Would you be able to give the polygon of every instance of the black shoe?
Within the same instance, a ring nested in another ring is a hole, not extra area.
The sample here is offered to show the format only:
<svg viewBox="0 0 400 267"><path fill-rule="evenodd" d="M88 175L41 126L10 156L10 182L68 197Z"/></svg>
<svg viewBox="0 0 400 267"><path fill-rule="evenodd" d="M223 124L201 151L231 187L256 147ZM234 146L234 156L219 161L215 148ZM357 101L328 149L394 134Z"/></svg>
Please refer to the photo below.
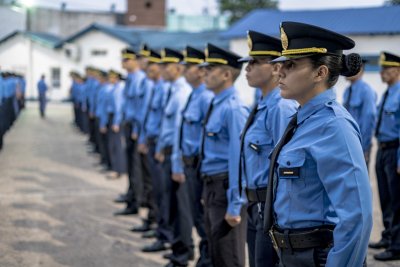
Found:
<svg viewBox="0 0 400 267"><path fill-rule="evenodd" d="M385 251L380 253L376 255L374 255L374 259L380 261L385 261L400 260L400 251L395 251L385 250Z"/></svg>
<svg viewBox="0 0 400 267"><path fill-rule="evenodd" d="M157 236L157 232L154 230L150 230L146 232L145 231L142 235L142 238L147 238L145 239L152 238L156 238Z"/></svg>
<svg viewBox="0 0 400 267"><path fill-rule="evenodd" d="M151 228L149 224L150 223L144 222L143 223L143 224L139 226L134 226L134 227L130 229L130 231L135 232L146 232L151 230Z"/></svg>
<svg viewBox="0 0 400 267"><path fill-rule="evenodd" d="M165 244L165 243L159 240L156 241L150 245L142 248L142 252L157 252L167 250L168 248Z"/></svg>
<svg viewBox="0 0 400 267"><path fill-rule="evenodd" d="M381 239L379 242L369 243L368 247L374 249L380 249L385 248L385 249L389 247L389 241L385 239Z"/></svg>
<svg viewBox="0 0 400 267"><path fill-rule="evenodd" d="M114 213L114 216L125 215L131 215L138 214L138 209L136 208L126 208L122 210L120 210Z"/></svg>
<svg viewBox="0 0 400 267"><path fill-rule="evenodd" d="M119 196L115 199L114 200L115 203L126 203L128 201L125 195L121 195Z"/></svg>
<svg viewBox="0 0 400 267"><path fill-rule="evenodd" d="M173 254L174 253L165 253L167 254L163 254L163 258L166 259L170 260L172 258Z"/></svg>

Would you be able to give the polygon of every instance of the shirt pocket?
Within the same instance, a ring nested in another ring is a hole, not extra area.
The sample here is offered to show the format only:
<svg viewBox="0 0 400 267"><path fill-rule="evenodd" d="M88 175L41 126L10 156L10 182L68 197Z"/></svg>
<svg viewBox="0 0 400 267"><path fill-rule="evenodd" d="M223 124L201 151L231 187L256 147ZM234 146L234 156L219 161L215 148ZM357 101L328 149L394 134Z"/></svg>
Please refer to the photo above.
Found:
<svg viewBox="0 0 400 267"><path fill-rule="evenodd" d="M384 115L393 117L394 118L395 113L398 111L399 107L399 102L395 101L392 101L385 103L384 109L383 111Z"/></svg>
<svg viewBox="0 0 400 267"><path fill-rule="evenodd" d="M185 114L183 116L185 122L189 124L200 123L201 121L201 114L200 112L196 112L192 111L193 112L185 112Z"/></svg>
<svg viewBox="0 0 400 267"><path fill-rule="evenodd" d="M283 186L285 191L289 192L293 191L294 192L301 190L305 187L305 152L299 152L295 153L291 152L292 153L281 153L278 158L277 162L278 162L277 174L279 178L279 186Z"/></svg>

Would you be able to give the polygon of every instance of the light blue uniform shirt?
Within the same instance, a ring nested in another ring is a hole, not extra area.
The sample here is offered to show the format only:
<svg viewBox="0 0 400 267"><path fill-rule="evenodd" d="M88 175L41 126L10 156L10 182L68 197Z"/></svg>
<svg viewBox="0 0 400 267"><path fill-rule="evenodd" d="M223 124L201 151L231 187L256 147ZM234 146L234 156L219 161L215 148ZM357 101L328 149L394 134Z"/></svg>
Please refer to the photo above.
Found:
<svg viewBox="0 0 400 267"><path fill-rule="evenodd" d="M245 124L248 114L248 110L240 100L234 87L231 87L216 95L213 101L213 109L206 126L206 135L204 143L204 157L201 164L201 173L208 175L212 175L227 172L229 173L229 187L227 191L228 206L227 211L230 215L236 216L240 214L240 210L245 200L240 197L238 182L240 139L240 134Z"/></svg>
<svg viewBox="0 0 400 267"><path fill-rule="evenodd" d="M167 89L172 91L171 92L169 100L166 104L163 115L161 123L161 130L157 144L156 152L161 152L161 150L169 146L173 146L177 134L181 119L181 112L185 105L190 93L192 89L186 81L184 77L180 77L175 81L171 83L169 88ZM172 155L172 161L174 161L174 155ZM168 92L166 94L168 97ZM164 99L167 100L167 98Z"/></svg>
<svg viewBox="0 0 400 267"><path fill-rule="evenodd" d="M348 266L361 267L365 258L372 225L372 197L367 168L365 164L358 125L342 105L337 103L333 91L329 89L313 98L299 109L297 118L298 126L292 138L282 149L277 160L277 167L278 183L275 195L274 209L278 227L285 229L293 229L313 227L329 224L336 225L333 233L334 245L328 255L326 267Z"/></svg>
<svg viewBox="0 0 400 267"><path fill-rule="evenodd" d="M125 101L124 96L124 90L125 86L124 82L120 81L118 83L114 85L112 95L112 100L113 98L112 105L112 109L111 113L115 114L114 115L112 123L113 126L120 126L122 122L123 113L124 101Z"/></svg>
<svg viewBox="0 0 400 267"><path fill-rule="evenodd" d="M297 111L298 103L292 100L282 99L279 88L275 88L259 101L256 114L253 122L247 131L244 140L243 148L242 171L242 184L244 189L246 187L252 189L266 187L268 183L269 163L268 156L283 134L292 116Z"/></svg>
<svg viewBox="0 0 400 267"><path fill-rule="evenodd" d="M153 80L148 79L146 75L141 81L139 85L135 91L134 96L133 103L134 101L134 113L133 122L132 122L134 126L132 130L132 133L139 135L141 130L143 129L143 124L147 110L148 105L152 94L154 84Z"/></svg>
<svg viewBox="0 0 400 267"><path fill-rule="evenodd" d="M138 88L142 82L142 80L146 77L145 73L141 70L137 70L137 71L129 73L126 80L125 85L124 94L125 98L124 111L124 117L125 121L127 121L131 122L134 120L135 116L136 107L135 102L135 97L137 93Z"/></svg>
<svg viewBox="0 0 400 267"><path fill-rule="evenodd" d="M108 127L107 126L109 118L109 114L111 113L113 104L113 89L114 89L112 84L107 84L107 86L105 86L104 95L104 102L102 103L102 107L100 108L101 112L100 119L99 127L102 128Z"/></svg>
<svg viewBox="0 0 400 267"><path fill-rule="evenodd" d="M371 142L373 134L375 129L376 115L377 115L376 108L376 94L374 90L366 83L360 79L351 84L352 91L351 98L349 104L347 101L349 94L349 87L345 90L343 98L345 107L353 117L358 124L360 129L362 140L362 147L364 152L369 152L371 147Z"/></svg>
<svg viewBox="0 0 400 267"><path fill-rule="evenodd" d="M105 108L106 94L106 89L109 84L107 83L102 83L104 84L100 84L99 87L98 92L96 96L96 104L97 102L95 109L95 116L98 118L100 118L104 108Z"/></svg>
<svg viewBox="0 0 400 267"><path fill-rule="evenodd" d="M88 92L89 110L90 113L93 114L95 113L96 103L96 98L99 87L100 88L98 79L92 78L91 82L90 83L90 89Z"/></svg>
<svg viewBox="0 0 400 267"><path fill-rule="evenodd" d="M47 90L47 86L44 79L42 79L38 82L37 86L39 94L44 94Z"/></svg>
<svg viewBox="0 0 400 267"><path fill-rule="evenodd" d="M400 81L394 84L388 88L388 94L383 110L381 123L379 131L377 138L379 142L385 142L392 141L400 139ZM397 166L400 167L400 147L397 154ZM383 96L378 107L378 112L382 104Z"/></svg>
<svg viewBox="0 0 400 267"><path fill-rule="evenodd" d="M177 129L178 133L174 146L174 160L172 163L172 168L174 173L183 173L183 167L182 156L197 156L199 153L199 148L201 139L202 123L206 115L210 103L214 95L212 92L207 89L203 83L197 88L193 88L190 98L190 102L185 104L186 109L182 115L181 119L181 123ZM180 140L180 136L181 124L182 126L182 140Z"/></svg>
<svg viewBox="0 0 400 267"><path fill-rule="evenodd" d="M145 145L147 138L156 138L159 136L164 104L163 100L167 89L165 85L166 83L161 79L155 83L153 87L154 94L150 102L149 102L147 119L143 129L140 133L138 142Z"/></svg>

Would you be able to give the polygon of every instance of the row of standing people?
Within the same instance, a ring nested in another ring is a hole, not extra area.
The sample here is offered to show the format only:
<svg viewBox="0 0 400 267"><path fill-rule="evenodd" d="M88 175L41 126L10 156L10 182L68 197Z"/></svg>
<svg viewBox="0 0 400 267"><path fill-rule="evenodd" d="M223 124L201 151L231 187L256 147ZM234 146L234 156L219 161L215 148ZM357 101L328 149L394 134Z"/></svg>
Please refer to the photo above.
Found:
<svg viewBox="0 0 400 267"><path fill-rule="evenodd" d="M374 257L379 260L397 259L400 253L397 243L400 211L396 200L399 184L392 179L398 177L399 90L400 58L385 51L380 62L382 79L389 87L376 112L374 92L360 81L362 62L357 54L343 55L343 51L354 48L354 41L342 35L311 25L293 22L282 22L280 39L249 31L249 57L242 58L231 52L209 44L204 52L188 46L184 54L169 48L163 49L161 54L146 47L139 52L127 48L122 54L122 65L128 71L119 115L109 111L108 123L126 137L122 142L129 181L128 191L115 201L127 203L127 207L117 214L136 214L140 204L149 207L149 213L143 224L132 228L133 232L151 230L143 236L156 238L154 243L143 248L143 252L153 252L167 249L171 245L172 253L164 256L170 260L167 266L186 266L193 255L192 227L195 227L200 237L198 266L245 266L245 244L247 239L250 266L364 266L372 223L372 205L367 166L373 133L378 137L379 149L376 168L382 207L388 214L383 245L388 249ZM250 86L260 88L262 97L249 112L241 102L233 85L240 73L243 62L247 62L246 75ZM349 78L353 85L345 91L345 108L336 101L333 88L340 74ZM116 126L109 118L121 117ZM146 73L139 68L147 60ZM86 87L81 95L91 95ZM90 114L83 114L90 121Z"/></svg>
<svg viewBox="0 0 400 267"><path fill-rule="evenodd" d="M19 74L11 72L1 72L0 75L0 151L3 146L3 138L6 133L12 126L14 122L17 118L20 112L25 106L24 99L26 84L25 80L23 76Z"/></svg>

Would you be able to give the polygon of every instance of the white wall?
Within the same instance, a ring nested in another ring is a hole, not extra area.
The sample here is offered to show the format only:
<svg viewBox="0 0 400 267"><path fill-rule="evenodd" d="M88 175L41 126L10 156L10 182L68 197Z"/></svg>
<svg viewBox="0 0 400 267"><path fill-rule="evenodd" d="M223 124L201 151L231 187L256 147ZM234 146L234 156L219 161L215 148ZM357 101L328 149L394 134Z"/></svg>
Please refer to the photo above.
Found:
<svg viewBox="0 0 400 267"><path fill-rule="evenodd" d="M123 72L121 65L121 50L127 47L127 44L102 32L98 31L91 31L80 38L74 41L74 45L76 45L80 51L81 55L79 62L77 62L76 66L78 71L83 72L85 67L89 65L92 65L105 70L112 68L117 70ZM106 55L93 56L91 53L94 50L103 50L108 51Z"/></svg>
<svg viewBox="0 0 400 267"><path fill-rule="evenodd" d="M382 36L348 36L356 42L356 47L349 52L359 53L362 55L379 55L380 51L384 50L399 54L400 54L400 35L386 35ZM248 104L253 100L254 93L254 89L248 86L245 76L245 71L243 70L235 85L236 85L244 102ZM387 87L381 81L379 72L371 72L367 71L364 76L364 79L377 93L379 99ZM248 50L247 39L233 39L230 43L230 50L243 56L248 54ZM341 103L344 90L348 85L348 82L341 76L335 87L337 94L337 98Z"/></svg>

